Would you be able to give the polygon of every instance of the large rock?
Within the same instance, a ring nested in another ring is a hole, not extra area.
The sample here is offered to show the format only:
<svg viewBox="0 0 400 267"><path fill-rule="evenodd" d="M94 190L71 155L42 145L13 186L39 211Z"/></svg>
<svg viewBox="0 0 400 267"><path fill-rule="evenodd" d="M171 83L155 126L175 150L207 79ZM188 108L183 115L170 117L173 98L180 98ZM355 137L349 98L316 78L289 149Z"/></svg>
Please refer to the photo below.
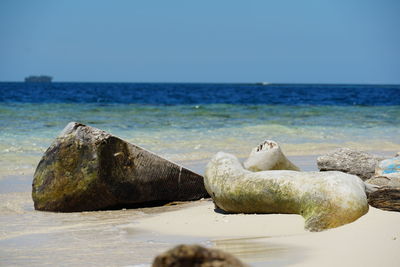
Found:
<svg viewBox="0 0 400 267"><path fill-rule="evenodd" d="M230 254L219 250L206 248L196 245L180 245L166 252L161 254L155 258L153 262L152 267L245 267L246 265L241 262L241 261Z"/></svg>
<svg viewBox="0 0 400 267"><path fill-rule="evenodd" d="M253 172L246 170L235 156L227 153L219 152L211 160L207 166L204 180L206 188L218 208L231 213L277 213L302 215L305 219L305 228L311 231L319 231L343 225L354 221L369 211L366 193L366 185L359 177L341 172L302 172L286 170L277 170Z"/></svg>
<svg viewBox="0 0 400 267"><path fill-rule="evenodd" d="M361 179L366 180L374 176L376 166L377 166L379 161L383 160L384 158L375 156L365 152L354 150L347 148L339 148L325 155L318 157L317 162L318 167L320 171L339 171L359 176Z"/></svg>
<svg viewBox="0 0 400 267"><path fill-rule="evenodd" d="M33 180L32 193L35 209L39 210L68 212L107 209L140 205L153 205L173 201L193 200L208 196L204 186L203 177L191 171L158 156L142 148L124 141L104 131L77 123L69 123L45 153L38 165Z"/></svg>

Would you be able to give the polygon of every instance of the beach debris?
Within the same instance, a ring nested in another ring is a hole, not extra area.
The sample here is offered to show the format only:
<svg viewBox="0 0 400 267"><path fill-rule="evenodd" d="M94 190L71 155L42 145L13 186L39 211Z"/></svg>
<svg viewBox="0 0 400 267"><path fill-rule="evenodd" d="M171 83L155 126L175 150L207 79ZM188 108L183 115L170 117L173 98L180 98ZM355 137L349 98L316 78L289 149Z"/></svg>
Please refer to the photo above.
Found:
<svg viewBox="0 0 400 267"><path fill-rule="evenodd" d="M153 262L152 267L187 267L191 266L196 267L243 267L247 266L239 260L239 259L228 253L220 250L207 248L197 245L184 245L179 245L170 250L159 255L155 258Z"/></svg>
<svg viewBox="0 0 400 267"><path fill-rule="evenodd" d="M70 212L160 205L172 201L196 200L208 196L204 186L203 177L183 167L169 161L138 146L125 141L104 131L72 121L64 129L44 154L35 171L32 188L32 196L36 210Z"/></svg>
<svg viewBox="0 0 400 267"><path fill-rule="evenodd" d="M273 170L254 172L244 169L236 156L222 152L218 152L207 165L204 179L206 188L218 208L230 213L271 213L298 214L303 216L305 220L305 228L311 231L320 231L350 223L367 213L369 207L366 194L366 184L357 176L336 171L326 172L302 172L287 170Z"/></svg>
<svg viewBox="0 0 400 267"><path fill-rule="evenodd" d="M400 156L396 156L396 157L388 159L383 160L379 162L375 170L375 176L379 176L396 177L400 177Z"/></svg>
<svg viewBox="0 0 400 267"><path fill-rule="evenodd" d="M375 176L365 181L366 183L379 186L394 187L400 187L400 157L396 155L396 157L389 159L383 160L379 162L375 170Z"/></svg>
<svg viewBox="0 0 400 267"><path fill-rule="evenodd" d="M366 180L374 176L375 169L379 162L385 158L376 156L375 156L365 152L351 149L347 148L340 148L317 158L317 164L320 171L339 171L359 176L362 180Z"/></svg>
<svg viewBox="0 0 400 267"><path fill-rule="evenodd" d="M247 160L243 164L245 169L252 171L273 170L291 170L300 171L300 169L289 160L287 158L283 153L278 143L274 141L270 140L266 140L257 146L258 147L253 148Z"/></svg>
<svg viewBox="0 0 400 267"><path fill-rule="evenodd" d="M368 200L370 205L377 208L384 210L395 211L400 211L400 157L396 155L396 157L389 159L384 160L379 162L376 168L375 172L375 176L367 180L366 183L378 186L377 190L368 194Z"/></svg>
<svg viewBox="0 0 400 267"><path fill-rule="evenodd" d="M369 204L374 207L377 208L384 210L391 211L395 211L400 212L400 186L397 187L385 186L369 194L368 199Z"/></svg>

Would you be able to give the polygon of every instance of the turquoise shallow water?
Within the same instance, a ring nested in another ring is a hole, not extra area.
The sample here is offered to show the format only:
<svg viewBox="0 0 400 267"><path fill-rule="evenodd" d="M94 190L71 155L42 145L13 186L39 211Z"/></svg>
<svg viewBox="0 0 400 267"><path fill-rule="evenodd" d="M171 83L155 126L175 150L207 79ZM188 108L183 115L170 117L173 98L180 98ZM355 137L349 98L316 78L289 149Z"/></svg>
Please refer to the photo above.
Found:
<svg viewBox="0 0 400 267"><path fill-rule="evenodd" d="M227 151L245 157L253 146L265 139L271 139L280 143L287 155L298 155L319 154L336 147L345 146L371 151L400 151L400 106L300 106L266 105L207 104L199 105L162 105L75 103L0 103L0 174L18 174L22 172L32 172L44 151L68 122L76 121L106 130L126 140L137 144L172 160L180 162L206 160L219 151Z"/></svg>

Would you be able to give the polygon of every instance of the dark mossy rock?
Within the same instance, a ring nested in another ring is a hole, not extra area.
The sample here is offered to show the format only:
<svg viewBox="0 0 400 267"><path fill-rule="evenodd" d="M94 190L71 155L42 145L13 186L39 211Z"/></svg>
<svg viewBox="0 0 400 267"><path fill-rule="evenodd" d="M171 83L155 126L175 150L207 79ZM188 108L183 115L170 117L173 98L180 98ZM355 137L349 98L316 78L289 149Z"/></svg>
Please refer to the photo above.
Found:
<svg viewBox="0 0 400 267"><path fill-rule="evenodd" d="M366 180L374 176L375 169L379 162L385 158L375 156L365 152L351 149L347 148L340 148L317 158L317 164L320 171L339 171L359 176L362 180Z"/></svg>
<svg viewBox="0 0 400 267"><path fill-rule="evenodd" d="M68 212L79 211L85 211L154 205L161 204L172 201L196 200L208 196L204 186L203 177L193 172L135 145L129 143L104 131L78 123L70 122L47 150L39 163L34 175L32 193L35 209L39 210Z"/></svg>
<svg viewBox="0 0 400 267"><path fill-rule="evenodd" d="M155 258L153 262L152 267L190 267L243 267L248 266L241 262L241 261L230 254L219 250L205 248L201 246L195 245L180 245L166 252L161 254Z"/></svg>

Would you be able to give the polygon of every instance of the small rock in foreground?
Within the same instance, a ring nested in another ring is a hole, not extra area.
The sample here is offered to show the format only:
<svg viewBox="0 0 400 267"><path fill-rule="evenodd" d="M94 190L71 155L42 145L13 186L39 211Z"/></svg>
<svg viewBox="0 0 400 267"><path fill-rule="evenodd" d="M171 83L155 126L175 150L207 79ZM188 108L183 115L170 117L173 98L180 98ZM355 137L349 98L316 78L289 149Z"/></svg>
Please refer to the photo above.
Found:
<svg viewBox="0 0 400 267"><path fill-rule="evenodd" d="M155 205L171 201L178 201L195 200L208 196L204 186L203 177L189 170L156 155L142 148L127 142L104 131L81 124L72 122L67 125L60 135L47 150L39 163L35 172L32 188L32 193L35 209L39 210L68 212L79 211L86 211L127 207L131 205Z"/></svg>
<svg viewBox="0 0 400 267"><path fill-rule="evenodd" d="M219 250L214 249L210 249L197 245L180 245L172 249L157 256L154 260L152 267L241 267L248 266L241 262L241 261L230 254Z"/></svg>
<svg viewBox="0 0 400 267"><path fill-rule="evenodd" d="M359 176L362 180L366 180L374 176L376 166L377 166L379 161L383 160L384 158L375 156L365 152L354 150L347 148L339 148L325 155L318 157L317 162L318 167L320 171L339 171Z"/></svg>

